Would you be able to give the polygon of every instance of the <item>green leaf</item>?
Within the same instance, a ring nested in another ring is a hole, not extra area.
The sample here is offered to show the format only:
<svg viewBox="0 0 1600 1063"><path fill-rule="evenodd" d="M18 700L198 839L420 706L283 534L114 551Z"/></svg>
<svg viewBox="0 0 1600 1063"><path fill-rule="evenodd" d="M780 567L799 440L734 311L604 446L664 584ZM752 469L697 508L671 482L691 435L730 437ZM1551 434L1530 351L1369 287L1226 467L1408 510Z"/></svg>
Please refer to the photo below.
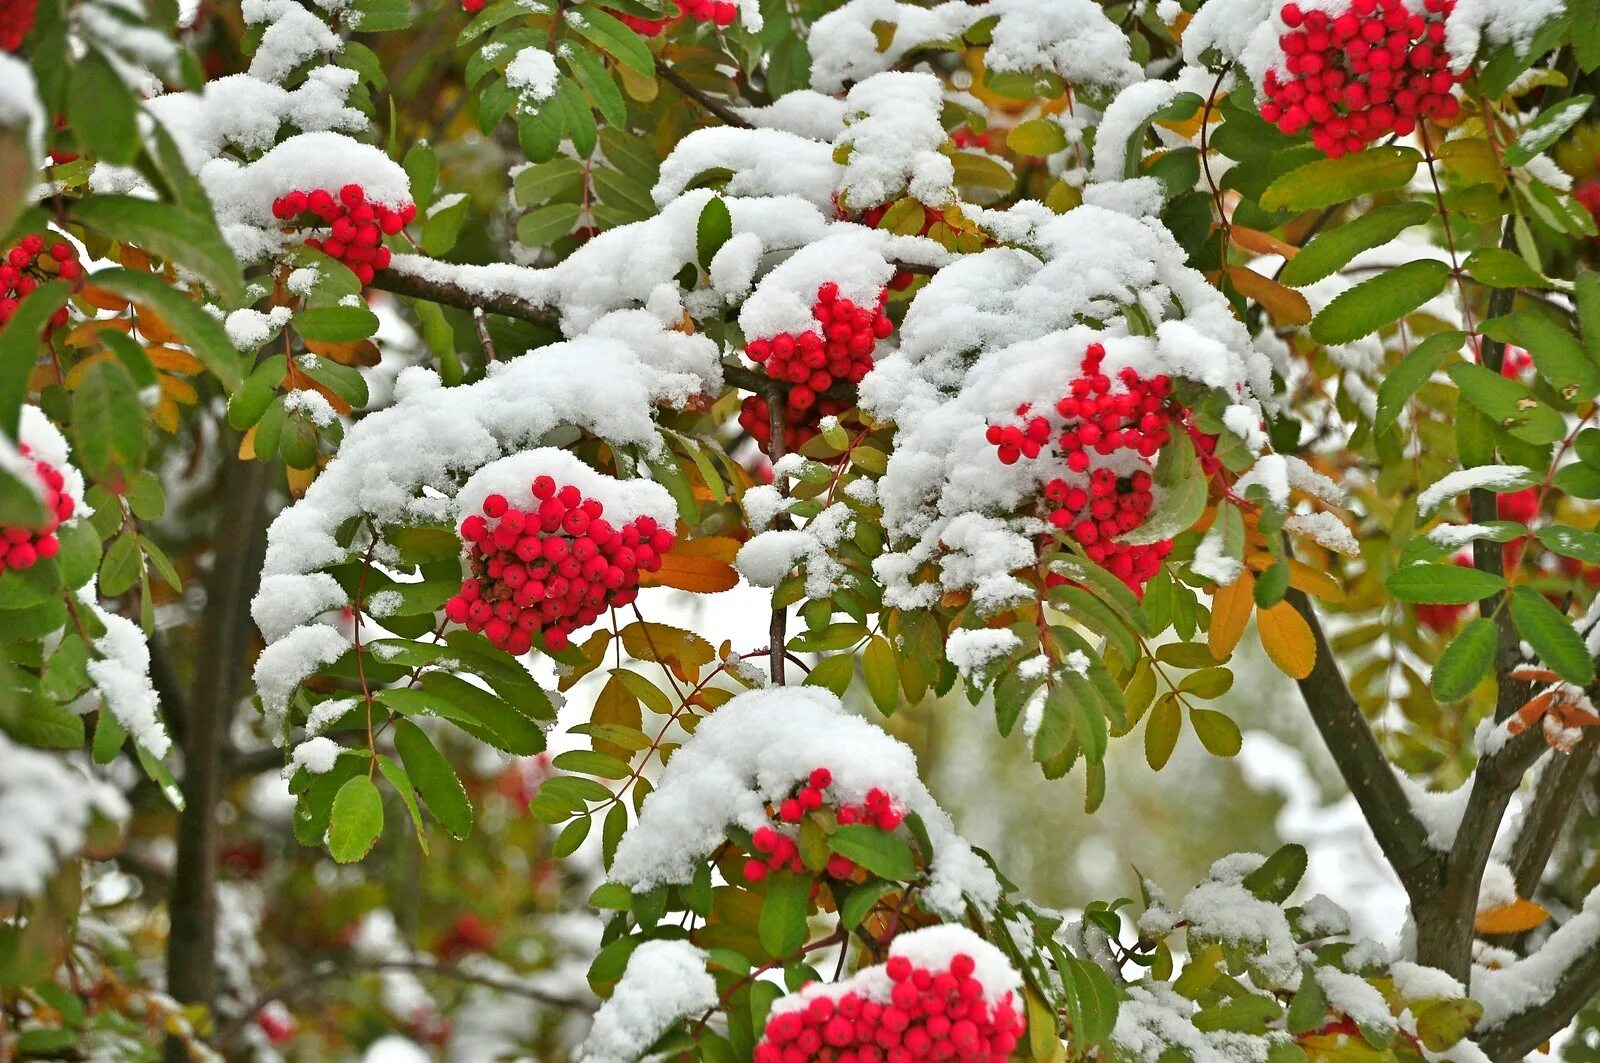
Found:
<svg viewBox="0 0 1600 1063"><path fill-rule="evenodd" d="M1567 11L1572 47L1581 70L1587 74L1600 67L1600 14L1596 10L1593 0L1567 0Z"/></svg>
<svg viewBox="0 0 1600 1063"><path fill-rule="evenodd" d="M367 775L361 774L350 779L341 786L333 801L328 830L328 850L335 860L341 863L359 862L372 849L383 829L383 810L381 796L376 786Z"/></svg>
<svg viewBox="0 0 1600 1063"><path fill-rule="evenodd" d="M1483 322L1482 333L1491 339L1520 347L1528 351L1539 374L1569 402L1591 398L1600 392L1600 364L1587 356L1580 341L1565 327L1547 315L1533 310L1521 310Z"/></svg>
<svg viewBox="0 0 1600 1063"><path fill-rule="evenodd" d="M118 597L133 587L142 572L142 562L136 539L132 534L124 534L111 541L100 566L98 588L99 593L107 597Z"/></svg>
<svg viewBox="0 0 1600 1063"><path fill-rule="evenodd" d="M1286 1027L1289 1033L1297 1035L1308 1033L1320 1027L1328 1010L1328 1002L1311 966L1306 966L1299 986L1288 1009L1286 1017Z"/></svg>
<svg viewBox="0 0 1600 1063"><path fill-rule="evenodd" d="M1539 658L1553 671L1569 682L1581 686L1586 685L1595 679L1595 662L1588 652L1584 640L1569 617L1535 590L1526 586L1518 586L1512 590L1510 602L1512 618L1520 635L1530 644Z"/></svg>
<svg viewBox="0 0 1600 1063"><path fill-rule="evenodd" d="M413 200L419 210L424 210L432 200L439 176L439 165L437 154L427 141L417 141L405 154L402 165L407 177Z"/></svg>
<svg viewBox="0 0 1600 1063"><path fill-rule="evenodd" d="M582 213L579 203L554 202L523 215L517 222L517 242L529 247L547 247L571 233Z"/></svg>
<svg viewBox="0 0 1600 1063"><path fill-rule="evenodd" d="M1431 1052L1444 1052L1467 1036L1481 1019L1484 1012L1483 1004L1470 999L1450 999L1428 1004L1412 1004L1411 1008L1416 1019L1417 1035Z"/></svg>
<svg viewBox="0 0 1600 1063"><path fill-rule="evenodd" d="M1565 419L1556 410L1536 398L1526 386L1476 364L1458 361L1446 370L1459 389L1463 399L1518 439L1535 444L1553 443L1565 437L1566 431Z"/></svg>
<svg viewBox="0 0 1600 1063"><path fill-rule="evenodd" d="M199 305L159 278L142 272L114 268L97 271L93 276L95 285L122 296L155 312L180 335L228 392L235 391L242 379L240 360L221 323L202 310Z"/></svg>
<svg viewBox="0 0 1600 1063"><path fill-rule="evenodd" d="M332 343L346 343L368 338L378 330L378 319L372 311L364 306L330 306L304 310L293 318L294 329L302 338L313 341Z"/></svg>
<svg viewBox="0 0 1600 1063"><path fill-rule="evenodd" d="M412 784L404 768L387 756L381 754L376 758L379 770L394 788L407 808L420 849L424 856L429 855L429 847L423 824L421 813Z"/></svg>
<svg viewBox="0 0 1600 1063"><path fill-rule="evenodd" d="M243 302L244 287L241 269L231 250L211 224L197 224L189 212L175 205L131 196L105 194L90 196L79 201L72 210L75 219L107 236L192 270L231 302ZM100 274L95 274L94 283L100 284ZM165 283L152 276L154 282Z"/></svg>
<svg viewBox="0 0 1600 1063"><path fill-rule="evenodd" d="M732 220L726 204L719 196L714 196L706 202L699 216L696 233L697 258L702 268L709 269L712 258L732 234Z"/></svg>
<svg viewBox="0 0 1600 1063"><path fill-rule="evenodd" d="M1544 545L1555 552L1600 567L1600 532L1578 529L1560 525L1552 525L1539 530L1535 535Z"/></svg>
<svg viewBox="0 0 1600 1063"><path fill-rule="evenodd" d="M1496 649L1497 633L1493 621L1484 617L1477 617L1470 621L1455 637L1440 656L1432 671L1430 686L1436 699L1442 704L1464 699L1492 669Z"/></svg>
<svg viewBox="0 0 1600 1063"><path fill-rule="evenodd" d="M1430 336L1419 344L1391 371L1380 381L1374 425L1374 432L1382 433L1395 423L1401 411L1423 384L1454 355L1458 354L1467 341L1466 334L1455 330L1447 330Z"/></svg>
<svg viewBox="0 0 1600 1063"><path fill-rule="evenodd" d="M473 808L463 785L446 758L438 751L424 732L409 720L397 719L393 729L393 741L412 782L437 821L455 838L464 839L470 834L474 819Z"/></svg>
<svg viewBox="0 0 1600 1063"><path fill-rule="evenodd" d="M1411 603L1466 604L1476 602L1504 588L1505 580L1499 575L1449 563L1424 563L1405 566L1394 571L1386 581L1386 587L1395 598Z"/></svg>
<svg viewBox="0 0 1600 1063"><path fill-rule="evenodd" d="M576 774L587 775L603 779L620 779L628 777L631 773L629 765L617 757L595 751L578 749L567 751L554 758L552 765L559 770Z"/></svg>
<svg viewBox="0 0 1600 1063"><path fill-rule="evenodd" d="M1587 268L1580 268L1575 275L1573 300L1575 305L1580 332L1585 350L1591 359L1600 361L1600 273Z"/></svg>
<svg viewBox="0 0 1600 1063"><path fill-rule="evenodd" d="M1059 123L1048 118L1041 117L1021 122L1010 130L1006 136L1007 147L1017 154L1035 156L1048 156L1064 150L1068 145L1065 133Z"/></svg>
<svg viewBox="0 0 1600 1063"><path fill-rule="evenodd" d="M863 653L862 668L869 693L877 709L886 716L893 714L899 703L899 680L896 656L890 643L880 635L873 635Z"/></svg>
<svg viewBox="0 0 1600 1063"><path fill-rule="evenodd" d="M1146 758L1152 770L1159 771L1166 764L1175 748L1182 726L1182 712L1170 696L1162 696L1148 715L1145 732L1145 746Z"/></svg>
<svg viewBox="0 0 1600 1063"><path fill-rule="evenodd" d="M971 152L957 152L951 156L957 185L994 190L1003 194L1010 192L1017 178L1007 166L991 157Z"/></svg>
<svg viewBox="0 0 1600 1063"><path fill-rule="evenodd" d="M1426 203L1411 202L1382 207L1359 215L1344 224L1317 236L1304 246L1298 254L1286 264L1279 279L1287 286L1301 287L1330 276L1359 254L1388 242L1408 228L1428 222L1434 215L1434 209Z"/></svg>
<svg viewBox="0 0 1600 1063"><path fill-rule="evenodd" d="M1242 735L1236 723L1225 713L1212 709L1195 707L1190 712L1190 722L1202 744L1208 752L1220 757L1232 757L1237 755L1242 747Z"/></svg>
<svg viewBox="0 0 1600 1063"><path fill-rule="evenodd" d="M1512 288L1549 289L1555 286L1519 255L1512 251L1497 247L1482 247L1472 252L1463 264L1463 268L1473 278L1490 287Z"/></svg>
<svg viewBox="0 0 1600 1063"><path fill-rule="evenodd" d="M443 256L453 249L465 222L471 205L470 199L464 195L442 198L432 204L422 220L421 246L425 254L435 257Z"/></svg>
<svg viewBox="0 0 1600 1063"><path fill-rule="evenodd" d="M581 199L583 187L583 167L576 161L563 156L519 170L514 180L514 192L518 205L530 207L556 200L576 202Z"/></svg>
<svg viewBox="0 0 1600 1063"><path fill-rule="evenodd" d="M138 109L135 96L108 59L96 48L90 48L73 66L68 79L67 112L72 129L100 161L115 165L125 165L133 161L139 149L137 121ZM99 198L114 197L92 197L78 202L78 208Z"/></svg>
<svg viewBox="0 0 1600 1063"><path fill-rule="evenodd" d="M1120 537L1120 541L1136 545L1148 544L1171 538L1193 526L1205 510L1209 481L1200 471L1193 445L1187 433L1176 433L1171 442L1160 451L1153 479L1160 490L1154 507L1144 523Z"/></svg>
<svg viewBox="0 0 1600 1063"><path fill-rule="evenodd" d="M355 0L352 13L348 20L349 29L357 32L368 33L388 32L410 28L411 22L411 5L409 0Z"/></svg>
<svg viewBox="0 0 1600 1063"><path fill-rule="evenodd" d="M66 304L71 289L67 284L57 281L42 285L22 298L0 334L0 433L14 439L17 435L20 418L20 409L29 391L29 376L43 348L40 339L54 313Z"/></svg>
<svg viewBox="0 0 1600 1063"><path fill-rule="evenodd" d="M568 25L608 54L636 73L648 79L654 79L654 60L648 48L637 34L613 16L591 4L567 13L565 17Z"/></svg>
<svg viewBox="0 0 1600 1063"><path fill-rule="evenodd" d="M1406 147L1381 146L1333 159L1320 159L1298 168L1273 181L1260 196L1260 205L1267 210L1309 210L1325 208L1369 193L1402 187L1408 182L1422 160L1422 155L1414 149Z"/></svg>
<svg viewBox="0 0 1600 1063"><path fill-rule="evenodd" d="M837 828L827 839L832 851L853 861L880 878L901 882L909 881L917 875L915 861L909 846L900 836L869 824L849 824Z"/></svg>
<svg viewBox="0 0 1600 1063"><path fill-rule="evenodd" d="M428 672L422 678L422 690L436 698L452 719L475 736L506 751L521 756L534 755L545 749L545 735L535 722L492 693L445 672ZM466 724L476 725L469 729Z"/></svg>
<svg viewBox="0 0 1600 1063"><path fill-rule="evenodd" d="M807 911L812 880L807 876L784 871L772 875L767 879L768 887L761 908L758 924L758 935L763 948L773 957L785 957L797 951L804 945L807 935Z"/></svg>
<svg viewBox="0 0 1600 1063"><path fill-rule="evenodd" d="M627 104L608 71L596 56L584 49L572 49L561 56L593 104L600 112L606 123L615 126L627 126Z"/></svg>
<svg viewBox="0 0 1600 1063"><path fill-rule="evenodd" d="M1394 268L1363 281L1334 298L1314 318L1310 327L1311 335L1323 344L1345 344L1375 332L1417 309L1442 291L1449 279L1449 268L1446 263L1434 260L1416 260Z"/></svg>
<svg viewBox="0 0 1600 1063"><path fill-rule="evenodd" d="M1550 147L1585 117L1596 100L1593 95L1584 94L1571 97L1546 110L1521 134L1513 145L1504 152L1503 161L1508 166L1523 166ZM1588 17L1593 20L1592 12Z"/></svg>
<svg viewBox="0 0 1600 1063"><path fill-rule="evenodd" d="M1287 900L1304 876L1308 866L1308 855L1306 849L1298 844L1290 843L1281 847L1273 853L1256 869L1242 879L1240 883L1258 899L1280 905Z"/></svg>
<svg viewBox="0 0 1600 1063"><path fill-rule="evenodd" d="M86 468L97 476L107 472L114 462L129 471L139 468L144 458L146 443L145 419L136 384L122 363L111 360L100 360L89 365L73 394L73 429L76 455Z"/></svg>

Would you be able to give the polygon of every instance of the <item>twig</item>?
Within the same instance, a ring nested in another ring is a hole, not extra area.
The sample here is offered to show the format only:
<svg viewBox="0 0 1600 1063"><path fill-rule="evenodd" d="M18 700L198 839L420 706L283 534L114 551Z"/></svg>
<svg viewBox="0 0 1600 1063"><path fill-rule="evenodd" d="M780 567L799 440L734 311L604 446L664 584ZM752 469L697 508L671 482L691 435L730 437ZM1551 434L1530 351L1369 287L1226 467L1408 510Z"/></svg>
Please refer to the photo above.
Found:
<svg viewBox="0 0 1600 1063"><path fill-rule="evenodd" d="M723 103L713 98L694 85L658 57L655 61L655 69L660 76L674 86L685 96L692 100L727 125L738 128L753 128L752 123Z"/></svg>
<svg viewBox="0 0 1600 1063"><path fill-rule="evenodd" d="M492 362L498 359L494 342L488 330L485 312L482 306L475 306L472 311L475 331L488 361Z"/></svg>

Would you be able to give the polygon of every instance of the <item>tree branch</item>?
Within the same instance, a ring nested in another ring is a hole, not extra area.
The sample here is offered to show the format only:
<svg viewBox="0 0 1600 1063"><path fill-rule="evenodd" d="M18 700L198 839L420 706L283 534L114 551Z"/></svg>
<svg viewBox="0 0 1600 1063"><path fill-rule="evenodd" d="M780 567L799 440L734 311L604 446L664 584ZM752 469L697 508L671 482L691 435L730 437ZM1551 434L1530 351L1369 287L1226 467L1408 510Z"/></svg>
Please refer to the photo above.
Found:
<svg viewBox="0 0 1600 1063"><path fill-rule="evenodd" d="M1527 1055L1567 1026L1577 1014L1600 993L1600 949L1591 940L1587 946L1574 950L1573 963L1563 971L1552 992L1538 1005L1511 1016L1476 1038L1478 1046L1494 1063L1510 1063ZM1568 947L1558 939L1571 928L1580 936L1594 933L1591 926L1572 927L1575 920L1591 918L1587 909L1553 934L1544 945L1544 949Z"/></svg>
<svg viewBox="0 0 1600 1063"><path fill-rule="evenodd" d="M1519 896L1532 898L1540 882L1558 839L1574 808L1573 798L1586 777L1600 745L1600 729L1591 729L1573 750L1546 767L1522 820L1509 860Z"/></svg>
<svg viewBox="0 0 1600 1063"><path fill-rule="evenodd" d="M1339 668L1335 656L1309 598L1301 591L1291 588L1284 598L1310 626L1318 649L1311 674L1297 682L1309 713L1384 854L1414 902L1437 888L1444 857L1428 846L1425 832Z"/></svg>
<svg viewBox="0 0 1600 1063"><path fill-rule="evenodd" d="M212 1042L219 1047L226 1047L260 1011L273 1001L290 1000L303 996L323 983L357 976L362 974L401 971L437 976L531 999L548 1006L575 1010L592 1011L594 1007L586 1001L562 997L525 984L465 970L459 966L420 960L386 960L382 961L357 961L324 967L297 975L292 980L264 992L220 1029Z"/></svg>
<svg viewBox="0 0 1600 1063"><path fill-rule="evenodd" d="M678 89L681 93L727 125L738 128L753 128L752 123L723 103L713 98L686 79L673 68L658 57L655 61L655 68L658 75Z"/></svg>

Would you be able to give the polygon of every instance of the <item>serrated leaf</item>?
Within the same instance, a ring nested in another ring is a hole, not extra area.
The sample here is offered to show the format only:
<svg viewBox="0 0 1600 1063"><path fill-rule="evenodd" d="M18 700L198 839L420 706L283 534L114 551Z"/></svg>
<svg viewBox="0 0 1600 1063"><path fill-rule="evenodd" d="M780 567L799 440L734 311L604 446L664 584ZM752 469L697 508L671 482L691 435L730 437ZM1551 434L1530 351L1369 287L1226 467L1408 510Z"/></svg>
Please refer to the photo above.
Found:
<svg viewBox="0 0 1600 1063"><path fill-rule="evenodd" d="M426 734L409 720L399 719L394 724L393 741L412 782L436 820L455 838L464 839L471 833L474 815L466 790L447 759L436 749Z"/></svg>
<svg viewBox="0 0 1600 1063"><path fill-rule="evenodd" d="M1588 114L1595 101L1594 95L1584 94L1573 96L1546 110L1524 130L1513 145L1504 152L1503 161L1508 166L1523 166L1550 147Z"/></svg>
<svg viewBox="0 0 1600 1063"><path fill-rule="evenodd" d="M1505 580L1499 575L1449 563L1425 563L1404 566L1391 573L1385 584L1390 593L1399 600L1414 603L1445 604L1470 604L1487 597L1505 587Z"/></svg>
<svg viewBox="0 0 1600 1063"><path fill-rule="evenodd" d="M1519 586L1512 589L1510 604L1512 618L1520 635L1530 644L1541 661L1568 682L1581 686L1587 685L1595 679L1596 667L1582 637L1569 617L1536 591L1526 586Z"/></svg>
<svg viewBox="0 0 1600 1063"><path fill-rule="evenodd" d="M1494 622L1482 616L1472 620L1455 636L1434 665L1430 679L1430 685L1436 699L1442 703L1449 703L1466 697L1492 670L1497 641L1497 634Z"/></svg>
<svg viewBox="0 0 1600 1063"><path fill-rule="evenodd" d="M1553 443L1565 437L1566 431L1565 421L1559 412L1540 400L1522 383L1504 377L1478 364L1459 362L1448 367L1446 371L1457 386L1463 399L1518 439L1535 444Z"/></svg>
<svg viewBox="0 0 1600 1063"><path fill-rule="evenodd" d="M1295 287L1303 287L1333 274L1360 253L1387 243L1408 228L1427 223L1434 215L1434 209L1429 204L1413 202L1382 207L1359 215L1342 225L1316 236L1285 266L1280 276L1282 283Z"/></svg>
<svg viewBox="0 0 1600 1063"><path fill-rule="evenodd" d="M1442 292L1449 278L1449 265L1435 260L1416 260L1391 269L1365 280L1335 297L1313 318L1310 328L1312 336L1320 342L1331 345L1348 343L1375 332L1409 314Z"/></svg>
<svg viewBox="0 0 1600 1063"><path fill-rule="evenodd" d="M702 268L709 269L712 258L732 234L732 220L726 204L720 196L713 196L706 203L699 215L696 231L696 243L697 257Z"/></svg>
<svg viewBox="0 0 1600 1063"><path fill-rule="evenodd" d="M1203 746L1209 752L1218 757L1232 757L1237 755L1242 747L1242 735L1236 723L1226 714L1217 710L1197 707L1190 711L1190 722Z"/></svg>
<svg viewBox="0 0 1600 1063"><path fill-rule="evenodd" d="M376 786L366 774L360 774L346 781L339 789L333 801L327 840L329 852L338 863L352 863L362 860L375 844L383 829L383 812L381 796Z"/></svg>
<svg viewBox="0 0 1600 1063"><path fill-rule="evenodd" d="M1483 334L1492 339L1522 348L1532 356L1536 370L1567 401L1576 401L1594 397L1600 390L1600 365L1587 355L1577 337L1551 317L1533 310L1521 310L1485 321L1482 327Z"/></svg>
<svg viewBox="0 0 1600 1063"><path fill-rule="evenodd" d="M1401 411L1423 384L1467 343L1467 335L1455 330L1447 330L1432 335L1414 347L1404 359L1380 381L1374 424L1374 432L1382 433L1395 423Z"/></svg>
<svg viewBox="0 0 1600 1063"><path fill-rule="evenodd" d="M1260 196L1260 205L1266 210L1312 210L1331 206L1366 194L1405 186L1422 160L1422 155L1414 149L1406 147L1379 146L1333 159L1320 159L1298 168L1274 180Z"/></svg>
<svg viewBox="0 0 1600 1063"><path fill-rule="evenodd" d="M1314 636L1304 617L1287 601L1281 601L1274 606L1257 611L1257 627L1263 648L1274 664L1287 675L1295 679L1305 679L1315 667L1317 649Z"/></svg>

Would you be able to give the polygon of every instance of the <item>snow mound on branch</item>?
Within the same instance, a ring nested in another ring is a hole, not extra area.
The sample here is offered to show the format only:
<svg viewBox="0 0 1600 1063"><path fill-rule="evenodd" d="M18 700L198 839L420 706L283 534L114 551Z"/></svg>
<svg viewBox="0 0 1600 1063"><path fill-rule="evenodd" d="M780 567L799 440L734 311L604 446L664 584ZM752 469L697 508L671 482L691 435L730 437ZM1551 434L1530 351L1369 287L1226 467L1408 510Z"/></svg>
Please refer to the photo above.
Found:
<svg viewBox="0 0 1600 1063"><path fill-rule="evenodd" d="M1053 72L1067 82L1120 88L1142 77L1138 65L1131 61L1128 39L1092 0L994 0L986 4L970 4L955 0L924 8L887 0L853 0L815 22L810 37L813 88L825 92L837 92L872 75L894 68L906 54L927 45L959 36L979 21L997 16L985 62L989 70L1013 72ZM881 48L873 24L890 23L896 28L886 48Z"/></svg>
<svg viewBox="0 0 1600 1063"><path fill-rule="evenodd" d="M1251 969L1267 989L1294 989L1302 976L1299 949L1283 908L1254 896L1243 884L1243 879L1262 865L1264 858L1254 853L1236 853L1214 862L1206 878L1186 895L1178 911L1181 918L1187 921L1190 943L1216 941L1231 945L1243 945L1251 950Z"/></svg>
<svg viewBox="0 0 1600 1063"><path fill-rule="evenodd" d="M304 82L292 91L244 73L209 81L201 92L173 92L149 100L145 106L172 135L186 163L194 172L229 148L245 152L260 152L271 148L282 124L288 122L305 132L331 131L358 132L366 128L368 119L345 102L359 75L352 69L329 65L310 70Z"/></svg>
<svg viewBox="0 0 1600 1063"><path fill-rule="evenodd" d="M1018 997L1023 981L1002 951L966 927L955 924L942 924L896 935L888 948L888 958L904 957L916 968L938 971L946 971L955 955L966 955L976 963L972 976L982 986L986 1003L993 1007L1010 998L1021 1009ZM836 1001L848 993L881 1004L889 1004L895 982L889 977L886 963L863 968L851 977L830 983L814 982L774 1002L770 1015L802 1010L812 1001L822 997Z"/></svg>
<svg viewBox="0 0 1600 1063"><path fill-rule="evenodd" d="M42 891L59 862L77 852L85 843L87 830L96 814L121 823L128 815L127 803L114 788L93 778L65 758L15 744L0 733L0 819L7 827L0 835L0 896L32 895Z"/></svg>
<svg viewBox="0 0 1600 1063"><path fill-rule="evenodd" d="M715 981L706 969L708 953L682 940L654 940L641 943L633 952L612 996L598 1010L588 1037L578 1051L579 1063L635 1063L677 1020L712 1009L719 1002Z"/></svg>
<svg viewBox="0 0 1600 1063"><path fill-rule="evenodd" d="M1045 526L1031 515L1014 515L1038 488L1038 461L1003 465L984 437L989 423L1010 423L1021 403L1052 405L1079 371L1084 350L1092 342L1105 346L1104 372L1114 380L1124 366L1146 376L1162 373L1223 390L1241 413L1233 421L1255 425L1276 405L1271 366L1214 288L1184 262L1184 252L1164 228L1097 207L1081 206L1065 214L1027 220L1026 239L1038 252L996 247L942 267L912 303L901 326L899 350L882 357L861 384L861 404L871 415L898 424L897 445L878 488L891 548L874 563L890 606L911 608L929 606L947 592L971 590L980 609L997 610L1032 592L1010 574L1037 555L1033 539ZM1120 476L1147 467L1132 453L1119 453L1100 460ZM914 583L927 562L942 558L937 582ZM1105 323L1098 329L1079 323L1086 318ZM985 223L997 212L980 212Z"/></svg>
<svg viewBox="0 0 1600 1063"><path fill-rule="evenodd" d="M1470 978L1469 996L1484 1005L1484 1013L1478 1025L1479 1031L1488 1030L1552 999L1574 968L1600 946L1600 886L1586 896L1582 909L1559 928L1533 954L1496 969L1474 968Z"/></svg>
<svg viewBox="0 0 1600 1063"><path fill-rule="evenodd" d="M1514 45L1518 52L1525 52L1536 34L1544 25L1562 14L1564 7L1562 0L1458 0L1446 22L1445 46L1452 58L1451 66L1459 71L1471 64L1485 40L1492 46Z"/></svg>
<svg viewBox="0 0 1600 1063"><path fill-rule="evenodd" d="M922 817L934 849L929 882L920 899L934 913L959 918L967 900L988 912L1000 895L994 874L961 837L920 780L914 755L907 746L866 721L846 713L835 696L818 688L788 688L743 693L705 720L670 761L655 791L645 800L638 821L619 843L610 877L637 891L691 881L696 865L725 841L731 825L752 831L768 823L766 805L778 802L819 767L827 767L833 776L831 792L842 802L859 804L874 787L884 789L901 807Z"/></svg>
<svg viewBox="0 0 1600 1063"><path fill-rule="evenodd" d="M370 540L362 535L352 547L339 546L335 533L348 519L365 517L370 527L451 520L454 496L470 475L500 458L534 446L556 426L575 426L610 442L654 449L660 444L652 413L658 402L679 406L721 382L716 345L703 337L672 331L645 310L611 314L583 338L542 347L537 355L494 364L485 380L446 389L435 372L416 367L403 371L396 384L396 403L353 424L337 454L300 500L279 514L269 529L262 590L251 606L270 641L257 663L255 677L269 721L278 724L298 682L342 653L343 634L313 621L330 607L330 590L318 570L358 556Z"/></svg>
<svg viewBox="0 0 1600 1063"><path fill-rule="evenodd" d="M156 758L164 757L172 745L159 715L159 698L150 677L151 657L147 640L141 627L132 621L99 608L92 583L79 592L79 599L101 623L105 633L93 640L93 649L98 656L90 659L86 666L89 679L104 700L107 708L137 744Z"/></svg>

